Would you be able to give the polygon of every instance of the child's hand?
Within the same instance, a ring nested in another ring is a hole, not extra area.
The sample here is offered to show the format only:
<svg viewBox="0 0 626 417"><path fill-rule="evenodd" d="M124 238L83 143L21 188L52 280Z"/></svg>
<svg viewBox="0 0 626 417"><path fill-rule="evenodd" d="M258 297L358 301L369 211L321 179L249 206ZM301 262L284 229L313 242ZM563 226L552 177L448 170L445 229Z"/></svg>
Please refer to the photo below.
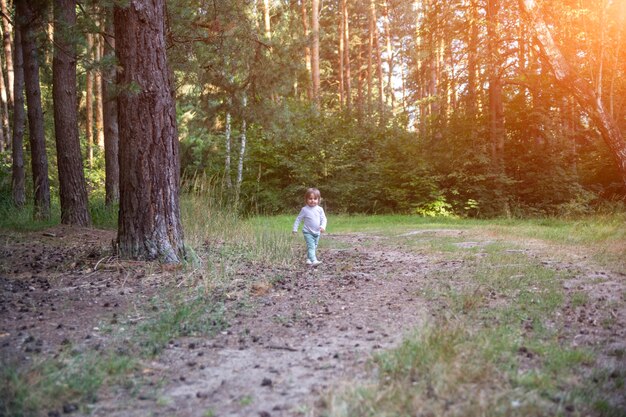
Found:
<svg viewBox="0 0 626 417"><path fill-rule="evenodd" d="M321 227L320 228L320 232L325 232L325 228Z"/></svg>

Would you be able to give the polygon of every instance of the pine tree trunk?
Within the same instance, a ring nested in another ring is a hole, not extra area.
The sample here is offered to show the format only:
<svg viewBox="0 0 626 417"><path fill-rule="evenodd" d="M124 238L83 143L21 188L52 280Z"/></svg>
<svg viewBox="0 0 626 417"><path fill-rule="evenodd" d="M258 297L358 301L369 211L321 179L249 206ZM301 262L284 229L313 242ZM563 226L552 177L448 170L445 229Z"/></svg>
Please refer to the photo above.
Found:
<svg viewBox="0 0 626 417"><path fill-rule="evenodd" d="M95 141L98 147L103 151L105 144L103 114L103 101L102 78L102 74L101 70L96 70L94 73L94 93L95 133ZM101 61L101 49L102 39L100 33L93 34L94 44L94 59L98 65Z"/></svg>
<svg viewBox="0 0 626 417"><path fill-rule="evenodd" d="M395 98L392 81L393 79L393 53L392 44L391 27L389 13L389 4L388 0L384 0L383 11L385 38L385 44L386 48L388 72L387 77L387 103L391 108L392 114L395 106Z"/></svg>
<svg viewBox="0 0 626 417"><path fill-rule="evenodd" d="M21 32L24 67L24 80L28 112L29 140L31 151L31 165L33 177L34 193L34 218L40 220L48 220L50 216L50 188L48 174L48 164L46 152L43 115L39 77L39 67L37 57L37 46L35 40L36 34L41 32L41 16L37 16L26 0L16 0L16 11L17 19Z"/></svg>
<svg viewBox="0 0 626 417"><path fill-rule="evenodd" d="M185 252L179 205L179 149L174 98L166 55L165 34L165 0L146 2L139 0L130 0L126 7L116 6L114 12L116 51L121 69L118 73L118 83L122 89L127 89L131 84L137 86L132 90L124 90L118 97L118 109L120 136L120 204L117 242L120 256L138 259L157 259L165 263L178 263L184 258Z"/></svg>
<svg viewBox="0 0 626 417"><path fill-rule="evenodd" d="M488 53L489 105L489 131L490 143L492 154L492 161L499 172L503 169L504 131L504 116L502 92L502 85L497 67L499 56L497 49L497 37L499 0L488 0L486 16L487 22L487 49Z"/></svg>
<svg viewBox="0 0 626 417"><path fill-rule="evenodd" d="M266 39L270 40L272 36L271 31L270 7L269 0L263 0L264 10L264 25L265 35Z"/></svg>
<svg viewBox="0 0 626 417"><path fill-rule="evenodd" d="M319 0L312 0L312 12L311 25L312 31L311 54L312 52L311 60L313 99L317 110L320 111L320 48L319 50L320 44L319 10Z"/></svg>
<svg viewBox="0 0 626 417"><path fill-rule="evenodd" d="M54 33L53 80L53 92L55 131L59 180L61 212L61 223L82 226L88 226L91 222L88 206L88 201L80 147L78 128L76 80L76 46L72 40L70 31L74 29L76 22L76 0L54 0L54 20L56 29Z"/></svg>
<svg viewBox="0 0 626 417"><path fill-rule="evenodd" d="M345 97L347 113L350 115L352 111L351 82L350 48L349 25L348 0L342 0L342 4L344 28L343 39L344 37L344 65Z"/></svg>
<svg viewBox="0 0 626 417"><path fill-rule="evenodd" d="M9 98L4 76L3 71L0 71L0 99L2 103L2 129L6 145L6 148L10 148L11 136L10 124L9 119L10 115L9 110ZM0 69L4 68L3 67L3 63L1 58L0 61Z"/></svg>
<svg viewBox="0 0 626 417"><path fill-rule="evenodd" d="M368 27L367 61L367 116L369 119L372 115L373 110L372 105L372 100L373 68L374 41L375 25L375 0L369 0Z"/></svg>
<svg viewBox="0 0 626 417"><path fill-rule="evenodd" d="M338 21L338 62L339 66L338 70L339 86L339 97L340 111L343 111L344 103L344 59L345 55L344 48L344 25L343 12L340 8L340 15Z"/></svg>
<svg viewBox="0 0 626 417"><path fill-rule="evenodd" d="M304 48L305 56L305 65L307 78L306 87L307 96L308 100L313 100L312 79L312 73L311 50L310 43L308 42L309 34L309 27L307 11L306 6L306 0L301 0L301 15L303 27L304 36L307 41Z"/></svg>
<svg viewBox="0 0 626 417"><path fill-rule="evenodd" d="M94 162L94 129L93 122L94 118L93 103L93 75L94 71L90 69L86 69L86 125L87 159L89 168L93 168ZM89 33L87 35L87 59L91 61L93 58L93 35Z"/></svg>
<svg viewBox="0 0 626 417"><path fill-rule="evenodd" d="M468 13L469 15L469 23L470 27L468 33L468 56L467 60L468 64L468 71L467 100L466 104L468 116L470 116L470 120L474 121L477 116L477 81L478 41L479 43L478 34L478 11L477 0L470 0Z"/></svg>
<svg viewBox="0 0 626 417"><path fill-rule="evenodd" d="M25 192L25 176L23 139L24 135L26 117L24 103L24 81L23 64L20 29L15 27L14 46L13 50L15 55L14 60L14 101L12 151L12 195L14 204L18 207L22 207L25 203L26 199Z"/></svg>
<svg viewBox="0 0 626 417"><path fill-rule="evenodd" d="M0 0L0 6L2 13L3 43L5 55L7 79L8 95L9 109L12 111L14 100L14 67L12 49L13 40L11 38L11 26L9 21L9 17L7 5L7 0Z"/></svg>
<svg viewBox="0 0 626 417"><path fill-rule="evenodd" d="M617 125L606 111L600 97L596 95L589 83L573 70L555 43L548 27L538 11L534 0L519 0L520 7L529 17L534 33L542 54L549 63L556 78L576 99L580 106L585 110L600 132L603 139L613 154L620 173L623 185L626 189L626 143Z"/></svg>
<svg viewBox="0 0 626 417"><path fill-rule="evenodd" d="M115 79L116 73L115 66L111 64L110 68L105 69L103 74L102 81L103 111L104 133L105 171L105 204L108 206L119 202L119 130L118 119L117 98L115 92ZM112 14L108 13L105 19L105 32L107 37L104 40L104 55L107 60L114 57L115 51L114 27Z"/></svg>

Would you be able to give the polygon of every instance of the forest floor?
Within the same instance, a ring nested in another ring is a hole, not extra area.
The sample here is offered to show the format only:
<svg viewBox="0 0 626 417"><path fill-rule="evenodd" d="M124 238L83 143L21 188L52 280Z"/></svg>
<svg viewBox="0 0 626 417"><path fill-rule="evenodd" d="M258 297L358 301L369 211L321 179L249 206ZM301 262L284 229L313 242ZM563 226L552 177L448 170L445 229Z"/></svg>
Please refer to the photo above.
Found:
<svg viewBox="0 0 626 417"><path fill-rule="evenodd" d="M442 272L453 275L465 258L453 259L403 245L400 241L379 234L325 234L326 241L320 251L323 264L318 267L266 268L253 266L237 275L235 282L220 297L224 304L222 320L227 323L211 336L179 336L167 341L165 348L153 356L138 355L140 366L133 371L134 384L104 384L90 404L59 403L39 404L44 415L145 416L258 416L262 417L320 415L333 392L375 378L375 368L369 365L372 355L398 345L405 335L442 314L447 305L436 297L424 295L434 279L441 279ZM56 358L70 346L74 353L102 352L113 345L118 353L133 356L133 340L124 340L124 332L132 337L132 329L149 322L149 316L164 309L151 300L194 286L194 277L188 271L167 269L150 263L120 261L108 255L115 235L112 231L58 226L41 232L0 232L0 352L3 362L26 366L46 358ZM566 345L587 346L611 359L613 352L626 350L626 274L596 267L581 253L555 259L555 251L541 243L529 241L523 253L561 271L573 271L563 285L565 293L586 292L588 302L573 305L567 301L560 312L565 328ZM429 236L453 236L459 246L477 247L495 238L477 231L427 230ZM598 323L606 316L612 320L609 326ZM407 230L405 235L419 235L425 231ZM248 276L254 276L255 285L247 285Z"/></svg>

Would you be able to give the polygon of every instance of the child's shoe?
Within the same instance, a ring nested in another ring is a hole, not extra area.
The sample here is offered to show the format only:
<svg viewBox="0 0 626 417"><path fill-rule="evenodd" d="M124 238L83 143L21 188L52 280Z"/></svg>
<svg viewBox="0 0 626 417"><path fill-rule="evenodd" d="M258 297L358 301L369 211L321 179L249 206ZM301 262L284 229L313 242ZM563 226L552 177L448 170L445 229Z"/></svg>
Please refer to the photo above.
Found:
<svg viewBox="0 0 626 417"><path fill-rule="evenodd" d="M313 262L312 261L311 266L315 267L321 264L322 262L317 260Z"/></svg>
<svg viewBox="0 0 626 417"><path fill-rule="evenodd" d="M308 265L312 265L312 261L308 259L306 261L307 266Z"/></svg>

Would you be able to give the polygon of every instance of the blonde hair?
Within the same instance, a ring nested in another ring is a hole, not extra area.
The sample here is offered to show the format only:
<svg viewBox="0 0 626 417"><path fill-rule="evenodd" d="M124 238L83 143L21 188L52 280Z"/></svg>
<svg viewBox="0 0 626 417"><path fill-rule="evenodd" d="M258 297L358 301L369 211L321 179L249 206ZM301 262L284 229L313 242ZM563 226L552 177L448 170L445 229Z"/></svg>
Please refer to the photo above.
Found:
<svg viewBox="0 0 626 417"><path fill-rule="evenodd" d="M320 191L316 188L308 188L305 193L304 198L305 196L305 200L311 195L315 196L320 202L321 200L321 195Z"/></svg>

